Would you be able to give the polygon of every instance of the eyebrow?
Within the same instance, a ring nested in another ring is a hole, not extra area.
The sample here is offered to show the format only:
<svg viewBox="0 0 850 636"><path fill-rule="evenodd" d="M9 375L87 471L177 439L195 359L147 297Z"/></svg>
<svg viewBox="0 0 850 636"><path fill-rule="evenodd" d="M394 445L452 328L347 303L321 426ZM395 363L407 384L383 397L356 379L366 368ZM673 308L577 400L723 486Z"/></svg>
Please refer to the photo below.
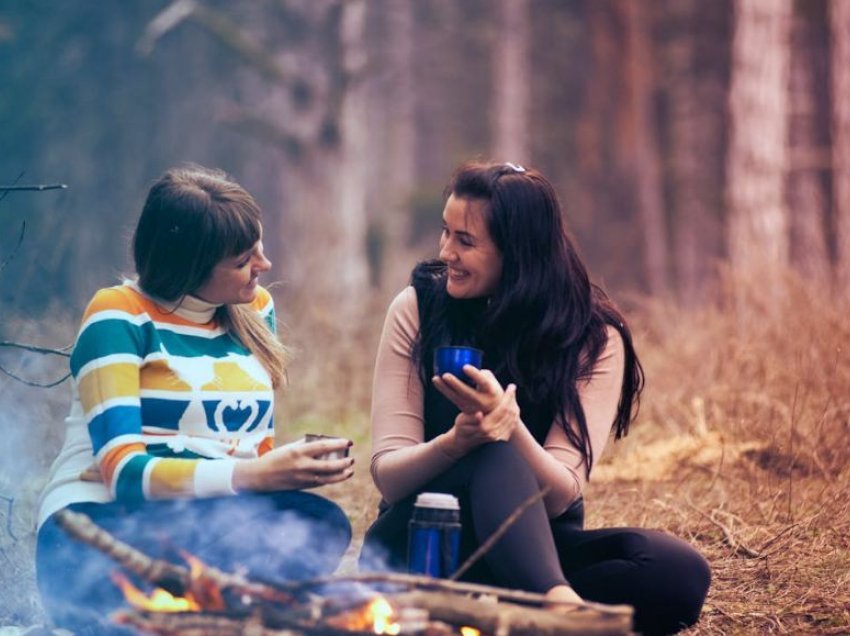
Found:
<svg viewBox="0 0 850 636"><path fill-rule="evenodd" d="M476 238L476 236L468 231L464 230L455 230L454 233L456 234L465 236L474 239ZM444 219L442 222L442 226L447 229L448 229L448 224L447 224Z"/></svg>

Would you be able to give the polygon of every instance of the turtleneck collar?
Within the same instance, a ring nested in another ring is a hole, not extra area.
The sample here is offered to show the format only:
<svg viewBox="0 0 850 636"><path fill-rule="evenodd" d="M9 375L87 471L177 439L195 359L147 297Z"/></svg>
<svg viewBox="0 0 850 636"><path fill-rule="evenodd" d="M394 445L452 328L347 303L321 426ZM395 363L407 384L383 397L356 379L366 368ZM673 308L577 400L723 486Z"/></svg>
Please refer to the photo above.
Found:
<svg viewBox="0 0 850 636"><path fill-rule="evenodd" d="M133 280L128 280L124 283L149 298L162 307L169 313L173 313L185 319L198 324L204 324L208 323L213 319L216 309L222 305L214 304L192 295L187 295L178 303L161 299L146 292L139 286L137 281Z"/></svg>

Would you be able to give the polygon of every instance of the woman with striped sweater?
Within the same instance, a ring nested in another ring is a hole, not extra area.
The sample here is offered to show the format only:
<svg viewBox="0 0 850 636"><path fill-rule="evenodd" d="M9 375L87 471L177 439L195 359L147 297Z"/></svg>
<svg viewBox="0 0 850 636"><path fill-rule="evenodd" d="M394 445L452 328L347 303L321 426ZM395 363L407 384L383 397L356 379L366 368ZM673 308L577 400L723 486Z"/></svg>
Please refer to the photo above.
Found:
<svg viewBox="0 0 850 636"><path fill-rule="evenodd" d="M44 607L56 624L81 634L118 631L107 615L124 604L122 595L109 578L116 564L96 551L73 541L57 526L53 514L65 508L85 513L108 532L153 557L180 561L179 551L189 552L210 565L267 579L308 577L333 572L352 538L349 520L335 503L304 490L349 479L353 473L353 458L323 459L326 454L342 455L350 441L330 440L274 447L274 390L284 383L287 352L276 336L273 297L258 284L258 277L272 266L263 251L260 211L252 196L225 174L194 165L167 171L150 189L132 240L137 279L98 291L86 309L71 358L73 400L63 448L53 466L40 505L36 561L38 583Z"/></svg>

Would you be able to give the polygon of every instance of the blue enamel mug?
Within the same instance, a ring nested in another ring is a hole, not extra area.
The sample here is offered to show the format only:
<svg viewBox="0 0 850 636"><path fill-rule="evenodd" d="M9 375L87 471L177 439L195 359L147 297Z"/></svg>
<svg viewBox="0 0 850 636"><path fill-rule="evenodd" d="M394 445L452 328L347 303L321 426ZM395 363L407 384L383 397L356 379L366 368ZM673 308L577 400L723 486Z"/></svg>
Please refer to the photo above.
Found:
<svg viewBox="0 0 850 636"><path fill-rule="evenodd" d="M434 355L434 361L433 368L434 374L440 376L445 373L451 373L461 380L474 387L473 381L463 372L463 365L468 364L477 368L481 368L483 357L483 351L475 348L463 346L441 346L436 348Z"/></svg>

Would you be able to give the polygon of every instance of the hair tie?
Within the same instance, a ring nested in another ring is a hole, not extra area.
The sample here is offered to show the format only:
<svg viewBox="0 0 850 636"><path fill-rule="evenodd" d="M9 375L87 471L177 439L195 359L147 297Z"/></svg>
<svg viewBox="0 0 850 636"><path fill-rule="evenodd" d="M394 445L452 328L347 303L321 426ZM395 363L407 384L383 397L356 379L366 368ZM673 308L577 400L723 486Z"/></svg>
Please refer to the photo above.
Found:
<svg viewBox="0 0 850 636"><path fill-rule="evenodd" d="M526 172L526 169L522 166L518 164L515 164L511 162L506 162L504 165L508 167L514 171L516 173L522 173Z"/></svg>

